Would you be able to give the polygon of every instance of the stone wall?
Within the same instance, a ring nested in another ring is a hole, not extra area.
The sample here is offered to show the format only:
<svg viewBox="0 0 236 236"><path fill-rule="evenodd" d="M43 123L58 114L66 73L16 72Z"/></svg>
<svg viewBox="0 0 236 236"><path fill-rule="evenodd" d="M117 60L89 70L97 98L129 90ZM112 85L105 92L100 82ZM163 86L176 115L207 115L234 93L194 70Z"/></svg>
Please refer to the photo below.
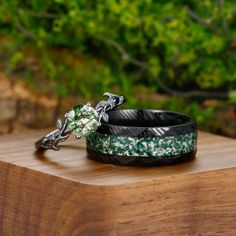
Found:
<svg viewBox="0 0 236 236"><path fill-rule="evenodd" d="M79 103L83 103L88 102L79 97L72 97L61 100L54 96L42 94L36 89L29 88L20 78L15 78L14 84L11 84L9 80L2 74L0 74L0 134L6 133L19 132L26 130L47 128L51 127L55 127L56 120L60 117L63 118L63 116L70 108ZM221 107L214 115L211 122L209 122L209 126L210 132L214 132L220 134L231 137L236 138L236 105L226 105ZM160 95L150 94L144 91L138 95L141 102L144 98L157 103L162 99L166 99L166 97L160 97ZM204 106L212 106L212 101L205 101Z"/></svg>
<svg viewBox="0 0 236 236"><path fill-rule="evenodd" d="M14 84L11 84L10 82L4 75L0 74L0 134L6 133L19 132L26 130L43 128L54 127L56 119L67 111L71 107L78 103L78 101L83 102L77 98L72 98L64 99L61 101L55 96L44 95L34 89L27 87L25 83L20 79L16 78Z"/></svg>

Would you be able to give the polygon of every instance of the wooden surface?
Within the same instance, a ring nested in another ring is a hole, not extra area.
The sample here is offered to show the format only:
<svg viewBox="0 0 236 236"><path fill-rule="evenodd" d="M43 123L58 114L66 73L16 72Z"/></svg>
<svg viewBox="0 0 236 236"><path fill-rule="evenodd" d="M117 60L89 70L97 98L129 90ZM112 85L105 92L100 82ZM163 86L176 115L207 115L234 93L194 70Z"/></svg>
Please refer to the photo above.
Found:
<svg viewBox="0 0 236 236"><path fill-rule="evenodd" d="M0 235L87 235L171 235L236 235L236 140L229 139L200 132L197 157L194 161L174 166L150 168L137 168L116 166L95 162L86 158L85 144L83 140L78 141L73 139L65 143L63 149L58 152L48 151L40 155L35 153L33 144L45 131L0 136Z"/></svg>

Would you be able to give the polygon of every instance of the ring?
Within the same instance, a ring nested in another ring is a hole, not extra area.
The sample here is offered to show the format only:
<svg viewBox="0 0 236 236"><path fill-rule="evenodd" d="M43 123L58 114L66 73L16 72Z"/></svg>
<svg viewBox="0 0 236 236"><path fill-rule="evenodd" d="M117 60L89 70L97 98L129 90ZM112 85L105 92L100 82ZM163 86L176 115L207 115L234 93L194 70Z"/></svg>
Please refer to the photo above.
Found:
<svg viewBox="0 0 236 236"><path fill-rule="evenodd" d="M107 123L102 122L102 125L93 133L86 137L87 141L87 152L89 158L112 164L132 166L151 166L168 165L186 161L194 158L197 150L197 129L196 122L194 121L188 116L184 114L176 112L155 110L139 109L125 109L123 110L117 110L108 112L109 120Z"/></svg>
<svg viewBox="0 0 236 236"><path fill-rule="evenodd" d="M51 132L43 137L39 140L35 142L35 146L37 150L44 150L48 149L59 150L60 148L57 143L67 140L71 133L73 133L77 139L88 136L89 135L96 131L97 128L101 125L101 121L108 122L108 116L106 112L114 109L124 103L125 103L125 97L117 95L106 92L103 95L108 97L107 101L100 101L94 109L89 103L85 104L80 104L71 109L68 113L65 114L65 121L57 120L57 129Z"/></svg>

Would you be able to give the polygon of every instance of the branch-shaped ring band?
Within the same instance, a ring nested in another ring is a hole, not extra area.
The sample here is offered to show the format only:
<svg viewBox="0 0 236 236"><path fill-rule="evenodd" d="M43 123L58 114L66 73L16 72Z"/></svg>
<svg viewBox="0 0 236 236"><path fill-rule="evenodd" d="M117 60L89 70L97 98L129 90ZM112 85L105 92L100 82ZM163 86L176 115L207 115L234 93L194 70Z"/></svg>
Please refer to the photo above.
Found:
<svg viewBox="0 0 236 236"><path fill-rule="evenodd" d="M58 144L66 140L72 132L77 138L85 137L94 132L99 127L101 123L102 118L106 123L108 120L108 116L106 112L110 110L114 109L124 103L125 103L125 98L122 96L116 95L107 92L103 94L108 97L107 101L101 101L97 104L95 108L94 108L88 103L84 105L78 105L73 108L67 113L65 115L65 121L57 120L57 129L51 132L43 137L39 140L35 142L35 146L37 150L43 150L48 149L59 150Z"/></svg>

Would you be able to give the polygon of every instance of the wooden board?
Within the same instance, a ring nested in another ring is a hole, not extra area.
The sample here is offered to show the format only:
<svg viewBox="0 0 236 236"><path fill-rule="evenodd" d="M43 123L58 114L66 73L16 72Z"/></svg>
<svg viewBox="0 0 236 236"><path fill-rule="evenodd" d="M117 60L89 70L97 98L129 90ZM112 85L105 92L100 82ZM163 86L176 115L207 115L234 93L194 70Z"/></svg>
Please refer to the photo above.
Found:
<svg viewBox="0 0 236 236"><path fill-rule="evenodd" d="M35 153L33 143L46 131L38 131L21 134L0 136L0 235L97 235L146 235L236 235L236 140L231 139L200 132L197 157L194 161L173 166L150 168L140 168L115 166L86 159L85 141L71 139L65 143L63 149L58 152L48 151L40 155Z"/></svg>

